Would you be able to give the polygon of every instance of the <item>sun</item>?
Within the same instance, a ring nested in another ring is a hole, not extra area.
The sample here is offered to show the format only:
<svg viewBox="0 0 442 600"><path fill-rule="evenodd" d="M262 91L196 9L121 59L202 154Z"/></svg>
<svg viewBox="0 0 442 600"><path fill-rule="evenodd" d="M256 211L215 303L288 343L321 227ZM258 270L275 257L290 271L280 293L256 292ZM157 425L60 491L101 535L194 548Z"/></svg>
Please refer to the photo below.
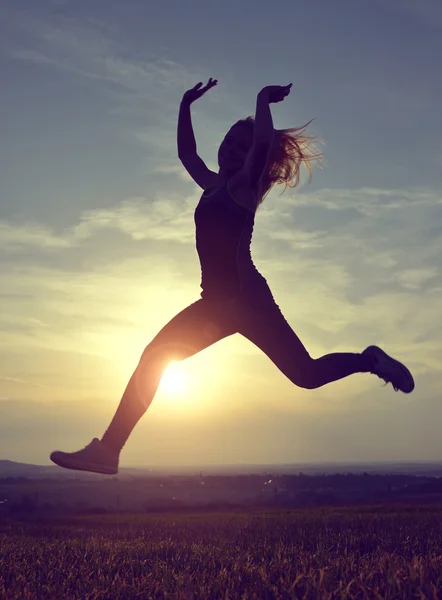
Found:
<svg viewBox="0 0 442 600"><path fill-rule="evenodd" d="M159 386L161 390L170 396L177 397L184 396L188 388L189 383L187 374L185 373L184 368L181 362L171 362L164 372Z"/></svg>

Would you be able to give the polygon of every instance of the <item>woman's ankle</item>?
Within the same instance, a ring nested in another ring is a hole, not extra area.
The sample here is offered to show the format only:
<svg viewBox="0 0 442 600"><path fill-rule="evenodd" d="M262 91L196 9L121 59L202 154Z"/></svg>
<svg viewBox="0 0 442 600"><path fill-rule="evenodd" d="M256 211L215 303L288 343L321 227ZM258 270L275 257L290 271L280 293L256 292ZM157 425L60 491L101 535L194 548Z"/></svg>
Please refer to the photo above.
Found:
<svg viewBox="0 0 442 600"><path fill-rule="evenodd" d="M108 437L105 433L100 441L103 445L114 453L118 455L120 454L122 446L114 440L112 440L109 435Z"/></svg>

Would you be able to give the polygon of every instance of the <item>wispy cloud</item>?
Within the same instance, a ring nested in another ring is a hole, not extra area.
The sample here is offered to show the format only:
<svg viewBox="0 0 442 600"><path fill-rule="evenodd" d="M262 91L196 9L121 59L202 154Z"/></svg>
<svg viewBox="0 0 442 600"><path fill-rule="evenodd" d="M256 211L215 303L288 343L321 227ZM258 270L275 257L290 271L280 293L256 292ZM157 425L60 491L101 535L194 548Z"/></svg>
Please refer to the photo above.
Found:
<svg viewBox="0 0 442 600"><path fill-rule="evenodd" d="M172 59L152 48L150 52L144 47L142 53L116 30L92 19L84 20L56 13L41 18L35 11L14 9L4 19L9 29L13 29L17 36L6 44L10 56L16 59L53 67L83 77L98 81L102 84L110 84L109 91L126 105L130 102L138 101L143 103L145 112L149 106L146 102L164 108L167 103L172 103L176 106L175 96L183 93L189 83L200 81L203 68L198 66L191 68ZM219 95L211 96L211 102L223 102Z"/></svg>
<svg viewBox="0 0 442 600"><path fill-rule="evenodd" d="M189 220L193 211L191 206L193 200L183 198L180 193L181 210L177 211L177 200L171 195L167 198L155 198L151 200L144 198L128 198L116 206L105 209L94 209L84 211L80 218L80 222L60 233L55 232L43 224L33 222L29 223L16 224L6 221L0 221L0 246L4 252L15 253L23 252L31 248L37 248L41 250L58 250L77 247L86 240L91 238L100 231L118 231L136 241L144 240L186 243L193 241L194 233L189 227Z"/></svg>
<svg viewBox="0 0 442 600"><path fill-rule="evenodd" d="M130 60L123 59L117 50L118 40L114 32L105 29L102 24L80 21L76 18L55 14L42 18L31 12L17 10L8 16L8 22L14 26L17 32L22 32L22 47L16 43L9 48L11 56L17 59L52 65L78 75L114 84L132 92L148 95L153 83L167 85L173 81L171 73L178 66L167 60L162 61L158 59L154 62L137 61L133 55Z"/></svg>
<svg viewBox="0 0 442 600"><path fill-rule="evenodd" d="M400 251L406 253L406 246L419 245L419 254L406 256L408 262L437 259L442 251L442 230L440 218L442 211L442 196L435 191L387 190L362 188L357 190L325 189L311 193L300 193L294 196L287 192L281 196L274 191L257 213L255 235L268 238L272 243L267 249L271 252L287 247L312 253L316 249L344 258L350 247L363 247L365 261L369 264L375 263L374 253L380 258L377 264L383 268L397 265ZM81 214L79 222L61 232L55 232L40 222L18 223L0 221L0 243L4 251L12 252L31 247L59 251L77 246L101 231L118 231L136 241L151 240L194 244L193 213L195 209L195 196L202 191L195 186L195 192L183 198L182 192L163 196L159 193L152 198L137 197L128 198L110 208L86 210ZM161 169L181 178L183 169L165 167Z"/></svg>
<svg viewBox="0 0 442 600"><path fill-rule="evenodd" d="M393 189L361 188L357 190L323 188L313 194L302 194L297 196L294 202L297 206L321 206L331 210L345 210L349 209L357 211L363 215L374 216L382 212L405 208L411 205L415 206L442 205L442 193L438 193L431 189L425 190Z"/></svg>
<svg viewBox="0 0 442 600"><path fill-rule="evenodd" d="M22 386L27 386L45 389L47 389L47 386L46 386L25 380L20 379L12 377L0 377L0 382L11 383L16 384Z"/></svg>

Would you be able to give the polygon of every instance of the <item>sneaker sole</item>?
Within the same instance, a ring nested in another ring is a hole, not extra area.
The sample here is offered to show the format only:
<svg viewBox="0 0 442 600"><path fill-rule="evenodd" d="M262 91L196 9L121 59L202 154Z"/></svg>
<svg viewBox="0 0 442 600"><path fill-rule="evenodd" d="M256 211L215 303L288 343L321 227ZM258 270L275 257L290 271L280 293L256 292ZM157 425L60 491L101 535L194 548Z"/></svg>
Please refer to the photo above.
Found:
<svg viewBox="0 0 442 600"><path fill-rule="evenodd" d="M57 465L64 468L75 470L93 472L101 474L107 474L112 475L118 473L118 469L114 467L110 466L107 467L101 464L91 463L87 463L73 459L72 457L68 457L61 455L57 453L52 453L49 458Z"/></svg>
<svg viewBox="0 0 442 600"><path fill-rule="evenodd" d="M406 377L408 385L407 389L399 388L403 393L411 393L415 386L413 377L408 369L400 362L394 359L386 353L380 348L376 346L369 347L375 349L377 353L380 353L384 359L394 363L394 364L403 374Z"/></svg>

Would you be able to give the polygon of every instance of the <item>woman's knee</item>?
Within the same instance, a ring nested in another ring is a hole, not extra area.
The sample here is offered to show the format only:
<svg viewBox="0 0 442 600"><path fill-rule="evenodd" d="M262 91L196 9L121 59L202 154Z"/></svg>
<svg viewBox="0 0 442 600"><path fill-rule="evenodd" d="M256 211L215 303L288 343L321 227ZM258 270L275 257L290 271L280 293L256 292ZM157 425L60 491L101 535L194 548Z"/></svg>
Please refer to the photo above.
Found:
<svg viewBox="0 0 442 600"><path fill-rule="evenodd" d="M184 342L170 341L165 340L161 342L155 341L150 343L143 352L140 359L140 364L149 364L161 366L165 366L172 361L178 361L183 360L195 353L195 348L190 344Z"/></svg>
<svg viewBox="0 0 442 600"><path fill-rule="evenodd" d="M164 345L148 344L144 350L140 358L138 366L142 368L151 367L165 368L168 362L173 359L170 350Z"/></svg>
<svg viewBox="0 0 442 600"><path fill-rule="evenodd" d="M293 383L299 387L310 390L321 386L318 381L317 372L317 368L315 360L310 357L306 358L302 362L297 364L295 368L295 371L290 379Z"/></svg>

